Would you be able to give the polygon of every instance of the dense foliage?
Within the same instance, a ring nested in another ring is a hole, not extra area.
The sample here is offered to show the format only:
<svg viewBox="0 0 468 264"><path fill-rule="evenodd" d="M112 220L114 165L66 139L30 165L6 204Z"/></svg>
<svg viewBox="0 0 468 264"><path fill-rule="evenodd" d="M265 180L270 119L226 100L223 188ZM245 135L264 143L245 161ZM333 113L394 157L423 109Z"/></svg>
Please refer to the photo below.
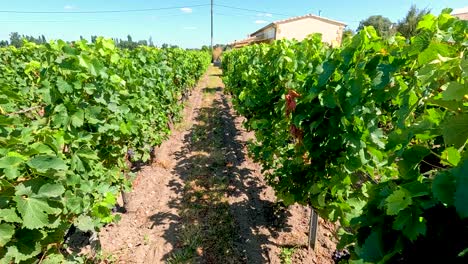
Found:
<svg viewBox="0 0 468 264"><path fill-rule="evenodd" d="M65 233L73 224L83 231L88 231L114 220L110 209L115 206L117 193L128 186L126 158L130 151L135 159L148 160L152 147L160 144L170 133L167 124L170 117L176 116L181 108L180 98L192 87L204 72L210 60L209 53L169 49L160 49L141 47L130 51L116 48L112 40L98 38L93 45L82 41L69 44L59 41L44 45L26 43L22 48L8 47L0 50L0 263L34 262L38 258L58 264L62 257L59 253Z"/></svg>
<svg viewBox="0 0 468 264"><path fill-rule="evenodd" d="M261 163L269 181L284 202L310 204L319 211L321 216L341 224L341 245L350 248L353 263L456 263L465 261L468 249L468 155L466 151L468 135L468 22L452 18L447 10L438 17L427 15L418 25L419 34L409 40L398 36L383 40L371 26L363 29L336 50L323 44L318 34L301 42L285 41L251 46L225 53L223 64L227 89L233 94L233 102L238 112L247 118L245 126L255 132L256 138L251 147L252 156Z"/></svg>

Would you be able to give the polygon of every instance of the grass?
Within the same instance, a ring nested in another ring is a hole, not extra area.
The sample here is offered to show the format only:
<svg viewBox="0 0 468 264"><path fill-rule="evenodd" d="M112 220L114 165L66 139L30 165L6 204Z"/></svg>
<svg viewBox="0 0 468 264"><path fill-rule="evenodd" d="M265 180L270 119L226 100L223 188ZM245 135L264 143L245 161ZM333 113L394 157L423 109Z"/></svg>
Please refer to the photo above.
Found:
<svg viewBox="0 0 468 264"><path fill-rule="evenodd" d="M284 264L292 264L292 257L294 254L296 250L296 248L294 247L282 247L281 250L280 255L281 263Z"/></svg>
<svg viewBox="0 0 468 264"><path fill-rule="evenodd" d="M235 225L231 214L227 195L229 183L229 176L226 169L226 154L223 148L223 122L220 108L217 104L217 92L222 90L222 81L215 75L222 73L219 69L212 67L208 71L209 77L207 87L203 88L203 97L197 121L191 129L190 140L191 153L190 158L191 168L185 180L183 201L179 212L183 224L178 237L180 245L167 261L169 263L197 263L201 262L214 263L238 263L238 257L234 249Z"/></svg>

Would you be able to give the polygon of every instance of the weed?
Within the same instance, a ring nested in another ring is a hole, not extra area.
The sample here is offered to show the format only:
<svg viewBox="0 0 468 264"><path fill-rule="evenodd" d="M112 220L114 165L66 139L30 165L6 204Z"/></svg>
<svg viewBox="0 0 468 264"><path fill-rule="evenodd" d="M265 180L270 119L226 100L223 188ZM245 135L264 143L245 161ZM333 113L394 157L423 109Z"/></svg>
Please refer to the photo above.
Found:
<svg viewBox="0 0 468 264"><path fill-rule="evenodd" d="M294 254L296 250L296 248L294 247L282 247L281 250L280 255L281 263L284 264L292 264L292 257Z"/></svg>

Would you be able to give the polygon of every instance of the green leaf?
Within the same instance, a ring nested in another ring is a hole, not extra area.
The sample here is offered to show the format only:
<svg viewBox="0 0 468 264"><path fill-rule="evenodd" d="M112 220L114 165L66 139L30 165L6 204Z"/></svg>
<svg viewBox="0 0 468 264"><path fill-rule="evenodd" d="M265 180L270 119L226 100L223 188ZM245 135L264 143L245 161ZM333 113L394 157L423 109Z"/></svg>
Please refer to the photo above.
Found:
<svg viewBox="0 0 468 264"><path fill-rule="evenodd" d="M319 73L318 83L318 87L321 87L325 85L329 80L335 70L336 67L334 63L329 61L325 61L323 64L317 67L317 73Z"/></svg>
<svg viewBox="0 0 468 264"><path fill-rule="evenodd" d="M75 226L80 230L85 232L90 231L94 231L95 229L96 224L91 217L85 215L81 215L76 219L75 220Z"/></svg>
<svg viewBox="0 0 468 264"><path fill-rule="evenodd" d="M460 162L461 158L461 156L458 150L453 147L449 147L442 152L441 155L443 159L449 162L449 164L448 164L442 160L442 163L446 165L451 165L455 166Z"/></svg>
<svg viewBox="0 0 468 264"><path fill-rule="evenodd" d="M13 208L9 208L5 209L0 209L0 220L5 222L14 223L21 223L22 220L18 216L15 209Z"/></svg>
<svg viewBox="0 0 468 264"><path fill-rule="evenodd" d="M15 167L22 163L23 161L23 159L19 157L13 156L8 156L0 158L0 168L6 168Z"/></svg>
<svg viewBox="0 0 468 264"><path fill-rule="evenodd" d="M15 232L15 228L13 225L4 223L2 224L0 224L0 247L2 247L6 245L11 239L13 236Z"/></svg>
<svg viewBox="0 0 468 264"><path fill-rule="evenodd" d="M403 210L412 204L412 200L411 195L408 191L403 188L400 187L399 189L395 191L386 198L385 201L387 208L386 213L389 215L396 215L402 210Z"/></svg>
<svg viewBox="0 0 468 264"><path fill-rule="evenodd" d="M424 219L420 216L421 214L420 210L416 211L408 208L399 213L395 219L393 226L394 229L403 231L402 234L412 241L416 240L420 235L425 235L426 231L426 223Z"/></svg>
<svg viewBox="0 0 468 264"><path fill-rule="evenodd" d="M423 16L422 20L420 20L418 24L417 29L431 29L435 23L436 22L435 17L433 14L429 14L424 16Z"/></svg>
<svg viewBox="0 0 468 264"><path fill-rule="evenodd" d="M20 263L21 261L25 261L31 259L36 256L41 252L41 247L39 241L27 241L27 243L23 243L21 242L17 243L13 246L10 246L7 248L7 252L6 256L15 259L15 263Z"/></svg>
<svg viewBox="0 0 468 264"><path fill-rule="evenodd" d="M455 177L456 181L456 187L454 204L457 211L459 215L463 218L468 218L468 160L464 160L464 162L458 167L452 169L452 172Z"/></svg>
<svg viewBox="0 0 468 264"><path fill-rule="evenodd" d="M68 167L63 160L54 156L46 155L39 155L31 159L28 163L29 166L37 170L42 172L46 171L50 169L57 170L66 170L69 168Z"/></svg>
<svg viewBox="0 0 468 264"><path fill-rule="evenodd" d="M30 229L35 229L45 227L53 224L53 221L50 221L48 215L52 214L56 215L62 211L58 208L54 208L49 205L46 199L36 197L33 193L30 187L25 187L22 183L16 187L17 191L15 193L16 196L12 198L17 203L17 209L21 215L23 219L23 226Z"/></svg>
<svg viewBox="0 0 468 264"><path fill-rule="evenodd" d="M359 250L358 254L364 261L368 261L374 263L378 262L380 260L384 257L384 253L381 234L377 231L373 231L367 238L362 246Z"/></svg>
<svg viewBox="0 0 468 264"><path fill-rule="evenodd" d="M337 104L336 103L334 96L334 91L330 88L329 88L323 92L320 95L319 93L319 98L322 105L327 107L330 108L335 108Z"/></svg>
<svg viewBox="0 0 468 264"><path fill-rule="evenodd" d="M416 145L411 147L404 151L402 155L402 159L398 161L398 168L400 173L403 178L407 179L416 178L419 174L418 165L426 156L430 154L430 150L424 146Z"/></svg>
<svg viewBox="0 0 468 264"><path fill-rule="evenodd" d="M49 255L40 263L45 264L61 264L68 263L70 262L66 262L64 256L61 254L53 254Z"/></svg>
<svg viewBox="0 0 468 264"><path fill-rule="evenodd" d="M455 178L450 172L446 171L443 171L438 174L435 177L432 183L432 191L435 197L436 198L443 203L450 205L454 205L454 195L456 187L455 184Z"/></svg>
<svg viewBox="0 0 468 264"><path fill-rule="evenodd" d="M450 82L449 84L448 82L446 89L442 92L442 96L443 100L449 101L450 100L462 101L464 98L464 96L468 94L468 83L462 84L458 82Z"/></svg>
<svg viewBox="0 0 468 264"><path fill-rule="evenodd" d="M110 78L110 80L112 83L119 84L123 86L125 86L126 83L125 80L123 80L120 76L113 74L115 75L111 75Z"/></svg>
<svg viewBox="0 0 468 264"><path fill-rule="evenodd" d="M465 144L468 138L468 114L465 113L463 114L456 115L446 119L441 125L442 133L446 146L454 146L455 148L459 148Z"/></svg>
<svg viewBox="0 0 468 264"><path fill-rule="evenodd" d="M71 124L75 127L79 127L83 126L84 120L84 111L80 109L78 111L74 113L71 117Z"/></svg>
<svg viewBox="0 0 468 264"><path fill-rule="evenodd" d="M60 184L52 184L48 183L41 186L41 187L38 192L38 197L45 197L49 198L61 196L65 191L65 188Z"/></svg>
<svg viewBox="0 0 468 264"><path fill-rule="evenodd" d="M57 87L60 93L72 93L73 91L73 87L64 80L63 78L59 77L57 81Z"/></svg>
<svg viewBox="0 0 468 264"><path fill-rule="evenodd" d="M444 57L449 56L450 53L447 44L434 42L431 42L428 47L428 48L418 54L418 61L420 65L423 65L431 62L439 58L439 54L440 55Z"/></svg>
<svg viewBox="0 0 468 264"><path fill-rule="evenodd" d="M120 60L120 56L116 53L115 53L111 55L111 63L116 63Z"/></svg>

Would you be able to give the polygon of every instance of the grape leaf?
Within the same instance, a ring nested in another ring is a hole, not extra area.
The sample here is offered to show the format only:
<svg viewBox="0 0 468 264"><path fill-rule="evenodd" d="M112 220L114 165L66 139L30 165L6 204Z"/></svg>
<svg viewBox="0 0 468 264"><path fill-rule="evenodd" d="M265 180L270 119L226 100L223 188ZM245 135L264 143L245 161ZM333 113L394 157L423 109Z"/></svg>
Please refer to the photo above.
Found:
<svg viewBox="0 0 468 264"><path fill-rule="evenodd" d="M449 101L451 100L462 101L464 97L464 96L468 94L468 83L462 84L458 82L451 82L447 84L446 90L442 92L442 96L443 100Z"/></svg>
<svg viewBox="0 0 468 264"><path fill-rule="evenodd" d="M90 231L94 231L95 229L96 224L91 217L83 215L81 215L76 219L75 220L75 226L80 230L85 232Z"/></svg>
<svg viewBox="0 0 468 264"><path fill-rule="evenodd" d="M0 209L0 220L5 222L14 223L19 223L21 222L21 218L19 218L14 208L10 208L6 209Z"/></svg>
<svg viewBox="0 0 468 264"><path fill-rule="evenodd" d="M83 110L80 109L72 115L70 119L71 120L71 124L75 127L79 127L83 126L84 122L84 114Z"/></svg>
<svg viewBox="0 0 468 264"><path fill-rule="evenodd" d="M13 258L16 264L22 261L25 261L33 257L38 255L41 251L41 247L39 242L37 241L28 241L29 242L28 244L22 243L16 243L15 246L10 246L7 248L7 252L6 257Z"/></svg>
<svg viewBox="0 0 468 264"><path fill-rule="evenodd" d="M38 197L44 197L48 198L53 197L57 197L61 195L65 192L65 188L60 184L52 184L49 183L42 185L38 192L37 198Z"/></svg>
<svg viewBox="0 0 468 264"><path fill-rule="evenodd" d="M453 145L454 147L459 148L465 144L468 138L468 114L459 114L452 117L446 119L441 125L442 132L444 140L446 145L451 146Z"/></svg>
<svg viewBox="0 0 468 264"><path fill-rule="evenodd" d="M398 188L400 189L396 190L385 199L386 204L387 208L386 213L389 215L396 215L402 210L406 208L410 205L412 204L412 200L411 195L408 191L402 188Z"/></svg>
<svg viewBox="0 0 468 264"><path fill-rule="evenodd" d="M73 87L69 84L62 78L60 76L57 81L57 87L61 94L62 93L69 93L73 92Z"/></svg>
<svg viewBox="0 0 468 264"><path fill-rule="evenodd" d="M31 192L31 187L25 187L22 183L16 187L15 197L12 198L17 203L17 208L23 219L23 226L30 229L35 229L55 224L54 221L49 220L48 214L57 214L62 211L58 208L51 207L48 203L46 199L39 197ZM47 191L43 192L47 195L48 193Z"/></svg>
<svg viewBox="0 0 468 264"><path fill-rule="evenodd" d="M430 150L423 146L417 145L408 149L403 153L402 158L398 163L399 172L402 177L406 179L410 179L419 176L419 171L416 166L423 160L423 158L430 154Z"/></svg>
<svg viewBox="0 0 468 264"><path fill-rule="evenodd" d="M439 55L445 57L449 55L449 50L447 44L443 43L441 43L431 42L427 48L418 54L418 61L420 65L423 65L432 61L438 59Z"/></svg>
<svg viewBox="0 0 468 264"><path fill-rule="evenodd" d="M455 178L451 173L447 171L443 171L436 175L432 183L432 191L435 197L436 198L443 203L450 205L454 205L454 195L456 187L455 184Z"/></svg>
<svg viewBox="0 0 468 264"><path fill-rule="evenodd" d="M15 228L13 225L4 223L2 224L0 224L0 247L2 247L6 245L10 240L13 236L15 232Z"/></svg>
<svg viewBox="0 0 468 264"><path fill-rule="evenodd" d="M465 160L461 166L455 168L451 171L455 177L456 181L456 187L454 204L459 215L463 218L468 218L468 160Z"/></svg>
<svg viewBox="0 0 468 264"><path fill-rule="evenodd" d="M443 151L441 155L443 159L444 159L450 163L448 164L446 163L448 162L441 161L442 163L446 165L451 165L455 166L460 162L461 158L461 156L458 150L453 147L449 147Z"/></svg>
<svg viewBox="0 0 468 264"><path fill-rule="evenodd" d="M52 255L48 255L42 262L42 264L49 264L68 263L70 262L66 262L64 256L61 254L50 254Z"/></svg>
<svg viewBox="0 0 468 264"><path fill-rule="evenodd" d="M28 163L29 166L37 170L42 172L46 171L50 169L59 170L66 170L68 167L63 160L54 156L46 155L39 155L31 159Z"/></svg>
<svg viewBox="0 0 468 264"><path fill-rule="evenodd" d="M403 231L402 234L412 241L416 240L420 235L425 235L426 231L426 224L424 219L420 216L420 212L407 208L399 213L395 219L393 226L394 229Z"/></svg>
<svg viewBox="0 0 468 264"><path fill-rule="evenodd" d="M367 238L362 246L359 250L359 257L360 257L366 261L372 262L375 263L382 259L384 256L384 254L382 242L382 238L380 232L376 231L373 231Z"/></svg>
<svg viewBox="0 0 468 264"><path fill-rule="evenodd" d="M0 168L9 168L15 166L17 166L23 162L23 159L19 157L13 156L8 156L0 158Z"/></svg>

